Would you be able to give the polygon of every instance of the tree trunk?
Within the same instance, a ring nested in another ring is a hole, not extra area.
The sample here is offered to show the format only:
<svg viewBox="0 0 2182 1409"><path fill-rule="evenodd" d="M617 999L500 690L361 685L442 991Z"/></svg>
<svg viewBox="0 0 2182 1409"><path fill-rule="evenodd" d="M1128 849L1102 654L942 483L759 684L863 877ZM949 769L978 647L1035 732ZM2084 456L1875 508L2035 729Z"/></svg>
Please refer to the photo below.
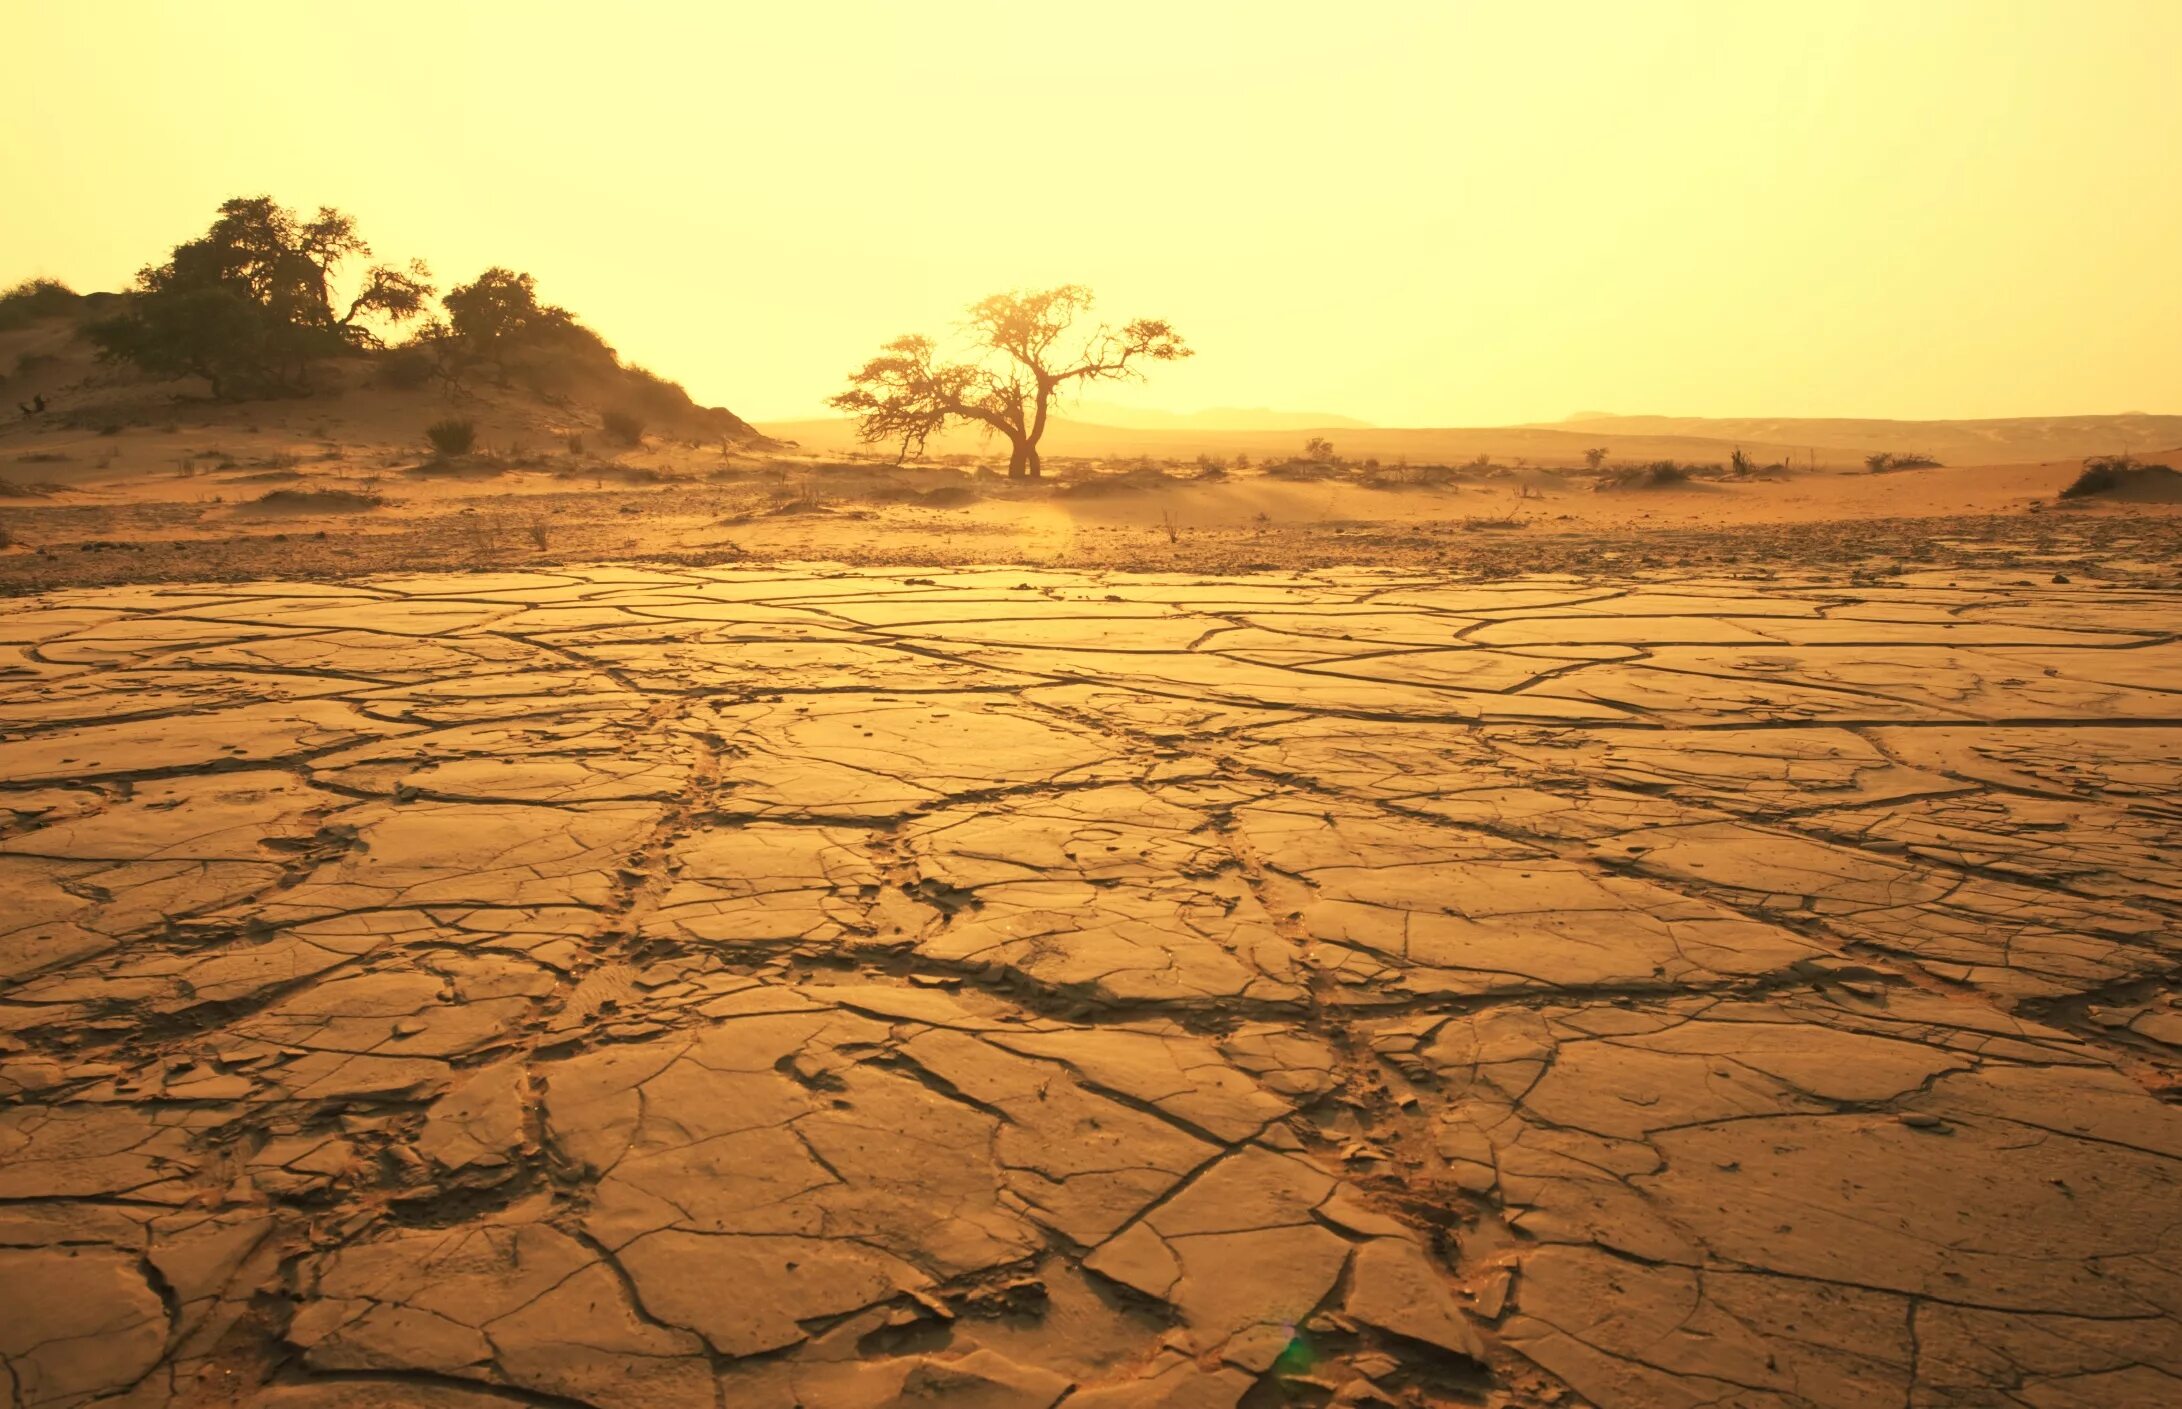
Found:
<svg viewBox="0 0 2182 1409"><path fill-rule="evenodd" d="M1020 439L1011 439L1011 454L1007 473L1010 478L1022 478L1031 472L1029 467L1033 453L1027 441Z"/></svg>
<svg viewBox="0 0 2182 1409"><path fill-rule="evenodd" d="M1047 426L1052 387L1041 371L1035 399L1034 416L1026 432L1023 450L1027 465L1027 476L1033 478L1042 477L1042 464L1037 447Z"/></svg>

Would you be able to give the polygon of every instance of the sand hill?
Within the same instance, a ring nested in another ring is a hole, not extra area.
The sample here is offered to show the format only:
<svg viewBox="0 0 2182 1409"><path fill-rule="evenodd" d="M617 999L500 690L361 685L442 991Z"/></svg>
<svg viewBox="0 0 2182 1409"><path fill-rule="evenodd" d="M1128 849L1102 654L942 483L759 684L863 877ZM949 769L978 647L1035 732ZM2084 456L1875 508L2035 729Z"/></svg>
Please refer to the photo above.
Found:
<svg viewBox="0 0 2182 1409"><path fill-rule="evenodd" d="M680 385L623 362L601 343L597 354L531 362L513 373L467 372L454 381L418 375L412 350L401 346L330 359L314 372L314 394L271 402L213 401L199 378L161 379L101 359L86 327L120 309L127 294L49 295L0 326L0 436L62 426L104 432L185 418L199 423L260 419L276 407L282 419L319 415L340 421L357 440L414 440L425 424L450 415L474 419L482 441L501 445L597 429L608 413L632 414L652 433L706 443L760 444L762 434L726 408L697 405Z"/></svg>

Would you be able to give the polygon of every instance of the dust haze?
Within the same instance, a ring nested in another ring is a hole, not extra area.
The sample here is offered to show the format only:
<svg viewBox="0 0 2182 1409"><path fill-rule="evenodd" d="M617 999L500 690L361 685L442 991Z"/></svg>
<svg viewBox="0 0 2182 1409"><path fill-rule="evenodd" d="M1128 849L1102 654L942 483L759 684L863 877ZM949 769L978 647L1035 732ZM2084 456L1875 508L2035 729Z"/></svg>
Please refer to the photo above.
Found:
<svg viewBox="0 0 2182 1409"><path fill-rule="evenodd" d="M971 4L734 16L668 6L579 20L549 7L389 8L367 38L398 71L358 92L296 72L301 48L354 73L364 38L326 14L139 6L19 17L31 62L0 222L0 1400L15 1408L1139 1409L2156 1406L2182 1402L2182 1083L2182 440L2166 62L2182 32L2162 6L1712 7L1121 9L1067 19Z"/></svg>

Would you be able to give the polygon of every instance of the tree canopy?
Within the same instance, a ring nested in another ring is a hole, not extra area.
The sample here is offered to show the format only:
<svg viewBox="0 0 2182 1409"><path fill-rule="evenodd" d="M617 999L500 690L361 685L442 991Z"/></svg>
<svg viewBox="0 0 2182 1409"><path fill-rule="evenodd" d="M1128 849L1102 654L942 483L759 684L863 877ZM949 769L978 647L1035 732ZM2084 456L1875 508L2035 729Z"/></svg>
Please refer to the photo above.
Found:
<svg viewBox="0 0 2182 1409"><path fill-rule="evenodd" d="M1117 327L1104 324L1072 339L1069 331L1094 302L1090 290L1077 284L1049 289L996 294L970 306L964 332L965 354L958 360L944 360L932 338L911 334L894 339L849 378L849 388L829 400L834 408L857 417L863 441L898 443L902 458L922 452L928 439L952 421L979 425L1008 439L1010 477L1039 476L1042 466L1039 449L1055 399L1091 382L1139 379L1146 363L1176 361L1194 352L1165 320L1137 319Z"/></svg>
<svg viewBox="0 0 2182 1409"><path fill-rule="evenodd" d="M579 361L613 363L614 353L597 334L582 325L567 309L538 301L533 276L497 266L486 270L470 283L452 288L441 301L449 313L447 325L429 331L461 359L492 364L504 377L513 366L528 359L574 356Z"/></svg>
<svg viewBox="0 0 2182 1409"><path fill-rule="evenodd" d="M344 351L384 345L377 325L396 325L420 315L434 291L425 265L369 264L352 290L341 292L342 268L372 255L350 217L328 206L308 220L262 196L227 200L204 236L174 247L167 262L143 269L125 311L93 325L90 332L107 357L132 362L158 375L206 377L217 397L291 393L305 391L312 362Z"/></svg>

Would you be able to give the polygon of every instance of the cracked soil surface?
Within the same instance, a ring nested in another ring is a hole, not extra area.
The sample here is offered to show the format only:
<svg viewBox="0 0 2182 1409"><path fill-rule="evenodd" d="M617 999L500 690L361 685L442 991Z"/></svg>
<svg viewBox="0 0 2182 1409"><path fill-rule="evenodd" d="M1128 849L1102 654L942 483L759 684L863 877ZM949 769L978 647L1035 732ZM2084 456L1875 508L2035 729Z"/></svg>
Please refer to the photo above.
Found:
<svg viewBox="0 0 2182 1409"><path fill-rule="evenodd" d="M0 635L0 1404L72 1405L990 1407L1355 1405L2142 1406L2182 1403L2182 1010L2175 1002L2182 892L2182 587L2122 566L2093 581L1983 571L1455 580L1393 569L1214 577L1088 571L653 567L71 590L11 602Z"/></svg>

